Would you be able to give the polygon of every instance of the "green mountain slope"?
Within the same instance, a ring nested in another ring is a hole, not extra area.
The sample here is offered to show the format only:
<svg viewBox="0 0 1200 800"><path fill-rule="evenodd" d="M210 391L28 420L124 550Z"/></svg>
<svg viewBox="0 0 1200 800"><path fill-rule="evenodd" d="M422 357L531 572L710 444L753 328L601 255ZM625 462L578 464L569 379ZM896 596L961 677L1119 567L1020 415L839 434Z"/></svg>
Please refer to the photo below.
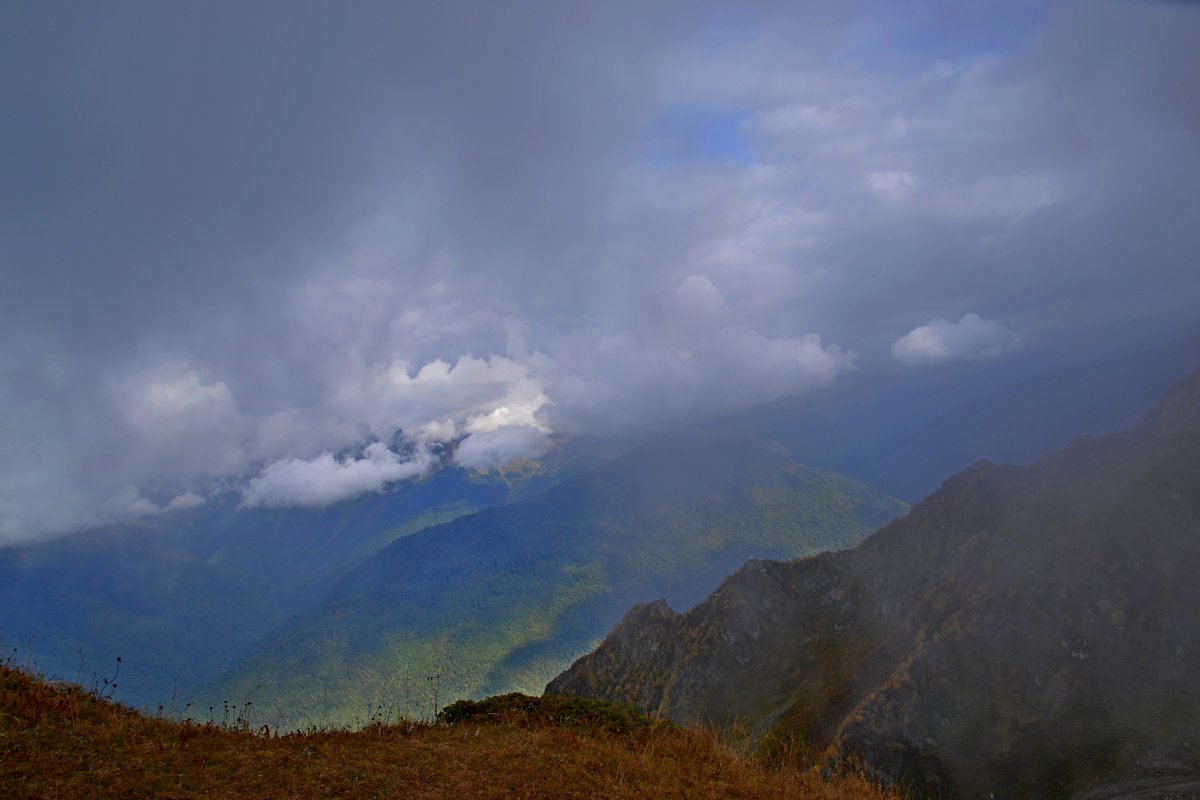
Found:
<svg viewBox="0 0 1200 800"><path fill-rule="evenodd" d="M1082 440L1026 468L981 463L955 476L913 509L852 550L786 563L752 561L687 614L675 614L663 602L633 608L600 648L550 683L546 691L627 703L682 723L712 722L746 726L761 750L827 766L862 765L878 779L933 797L1133 797L1136 781L1155 796L1191 796L1200 790L1200 511L1200 379L1200 372L1173 388L1155 410L1127 434ZM1183 794L1165 793L1166 786L1185 787Z"/></svg>
<svg viewBox="0 0 1200 800"><path fill-rule="evenodd" d="M631 603L663 594L679 607L691 606L715 582L752 556L787 557L852 546L873 529L904 511L904 505L839 475L793 463L782 446L742 432L705 430L667 436L589 474L574 478L528 500L464 517L395 542L346 577L314 612L201 694L200 706L251 700L259 714L285 726L314 721L355 721L377 714L403 713L428 716L445 699L540 689L550 677L594 645Z"/></svg>
<svg viewBox="0 0 1200 800"><path fill-rule="evenodd" d="M154 707L172 697L173 692L213 678L258 649L293 618L311 609L339 579L390 542L455 518L531 494L616 456L599 445L586 443L557 451L542 461L481 473L445 467L423 477L323 508L240 509L238 496L231 492L200 507L155 516L42 543L0 549L0 640L47 675L85 682L111 673L118 655L123 661L118 697L129 705Z"/></svg>

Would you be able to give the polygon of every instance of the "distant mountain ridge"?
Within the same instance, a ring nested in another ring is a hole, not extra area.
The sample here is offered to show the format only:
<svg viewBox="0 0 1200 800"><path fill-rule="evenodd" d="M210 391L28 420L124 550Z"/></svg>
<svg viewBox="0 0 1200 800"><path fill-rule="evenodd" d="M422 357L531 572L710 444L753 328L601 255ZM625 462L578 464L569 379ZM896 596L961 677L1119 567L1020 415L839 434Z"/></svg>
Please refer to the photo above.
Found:
<svg viewBox="0 0 1200 800"><path fill-rule="evenodd" d="M450 468L324 508L240 509L236 491L212 498L205 505L75 534L55 541L0 548L0 641L54 676L86 679L109 671L117 654L124 657L120 695L125 702L153 707L179 690L208 679L250 654L314 608L341 577L392 540L469 513L534 495L566 477L588 471L630 449L633 439L567 441L527 467L482 475ZM936 486L934 480L978 457L1022 459L1056 446L1073 432L1114 430L1160 393L1183 360L1200 357L1200 334L1149 349L1136 344L1112 353L1113 364L1061 369L1054 358L1037 369L1012 361L898 373L875 387L879 374L863 372L803 401L791 400L735 416L734 423L785 444L794 460L845 474L886 493L913 500Z"/></svg>
<svg viewBox="0 0 1200 800"><path fill-rule="evenodd" d="M859 764L881 780L934 796L987 797L1119 797L1131 780L1200 794L1200 541L1200 372L1172 388L1153 411L1126 434L1082 439L1026 468L980 463L946 481L940 489L854 549L792 562L750 561L701 604L682 615L660 602L633 608L599 648L549 683L546 692L591 696L629 704L679 722L746 725L760 750L834 767Z"/></svg>
<svg viewBox="0 0 1200 800"><path fill-rule="evenodd" d="M608 464L520 502L462 517L392 543L339 582L315 611L281 633L266 648L199 693L200 705L253 697L256 708L284 727L313 719L353 722L381 711L429 716L440 700L524 690L536 692L556 673L594 646L630 604L664 593L685 607L701 599L711 586L751 556L785 557L853 546L875 527L903 512L904 504L839 475L795 464L783 447L759 436L730 429L698 428L663 436Z"/></svg>
<svg viewBox="0 0 1200 800"><path fill-rule="evenodd" d="M606 454L566 452L532 470L482 473L449 468L323 508L242 508L234 491L209 500L205 505L140 519L49 541L0 549L0 635L7 649L18 648L20 659L53 676L84 681L111 673L116 656L123 657L119 696L126 703L152 707L170 701L173 691L212 677L253 652L292 617L311 608L344 575L393 540L475 511L524 497L608 458Z"/></svg>

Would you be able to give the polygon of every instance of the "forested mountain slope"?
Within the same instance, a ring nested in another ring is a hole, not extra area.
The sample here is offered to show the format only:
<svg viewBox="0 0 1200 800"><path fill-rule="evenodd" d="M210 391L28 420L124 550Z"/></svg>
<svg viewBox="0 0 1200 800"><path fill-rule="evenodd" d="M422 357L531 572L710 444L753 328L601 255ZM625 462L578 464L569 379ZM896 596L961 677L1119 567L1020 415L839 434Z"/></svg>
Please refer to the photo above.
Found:
<svg viewBox="0 0 1200 800"><path fill-rule="evenodd" d="M18 657L49 675L85 682L111 673L117 656L123 660L119 698L130 704L152 706L193 683L209 679L251 653L293 617L310 609L340 578L391 541L454 518L515 499L572 473L575 463L548 463L483 474L450 468L322 508L243 508L235 491L209 500L206 504L40 543L0 548L0 632L7 649L18 648Z"/></svg>
<svg viewBox="0 0 1200 800"><path fill-rule="evenodd" d="M597 643L630 604L664 594L683 608L701 599L709 587L753 556L782 558L853 546L875 527L903 512L905 505L839 475L797 465L780 445L737 430L700 428L665 436L591 473L576 477L525 501L467 516L397 541L347 576L312 614L284 632L266 648L200 694L201 704L252 698L259 710L284 726L312 719L350 721L383 711L429 716L440 701L517 690L532 691Z"/></svg>

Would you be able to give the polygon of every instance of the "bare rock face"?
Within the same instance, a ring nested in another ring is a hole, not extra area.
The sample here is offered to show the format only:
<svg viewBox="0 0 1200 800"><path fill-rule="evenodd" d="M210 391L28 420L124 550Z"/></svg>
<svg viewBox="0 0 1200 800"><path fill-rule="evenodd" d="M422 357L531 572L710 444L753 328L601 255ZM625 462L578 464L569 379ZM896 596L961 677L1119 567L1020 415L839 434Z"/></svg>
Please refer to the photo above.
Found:
<svg viewBox="0 0 1200 800"><path fill-rule="evenodd" d="M764 754L797 758L833 769L864 768L882 781L939 797L1117 797L1200 779L1200 489L1200 372L1176 386L1136 428L1115 437L1080 439L1063 451L1024 468L981 463L955 476L909 512L852 550L784 563L751 560L697 607L678 615L661 603L635 608L600 647L550 683L547 692L587 695L625 703L682 723L720 725L746 734Z"/></svg>

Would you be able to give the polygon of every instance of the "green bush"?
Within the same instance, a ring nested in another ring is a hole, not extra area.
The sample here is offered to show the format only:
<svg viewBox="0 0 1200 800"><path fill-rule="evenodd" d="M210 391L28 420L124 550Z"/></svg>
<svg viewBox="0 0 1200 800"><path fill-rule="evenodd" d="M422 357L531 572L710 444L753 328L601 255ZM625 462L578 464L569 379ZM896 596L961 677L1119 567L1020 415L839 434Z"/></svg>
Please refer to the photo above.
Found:
<svg viewBox="0 0 1200 800"><path fill-rule="evenodd" d="M627 707L585 698L551 695L538 697L515 693L487 697L482 700L459 700L440 711L437 718L439 722L448 724L473 723L504 723L535 727L551 726L584 728L615 733L636 733L663 727L671 727L670 723L650 718Z"/></svg>

